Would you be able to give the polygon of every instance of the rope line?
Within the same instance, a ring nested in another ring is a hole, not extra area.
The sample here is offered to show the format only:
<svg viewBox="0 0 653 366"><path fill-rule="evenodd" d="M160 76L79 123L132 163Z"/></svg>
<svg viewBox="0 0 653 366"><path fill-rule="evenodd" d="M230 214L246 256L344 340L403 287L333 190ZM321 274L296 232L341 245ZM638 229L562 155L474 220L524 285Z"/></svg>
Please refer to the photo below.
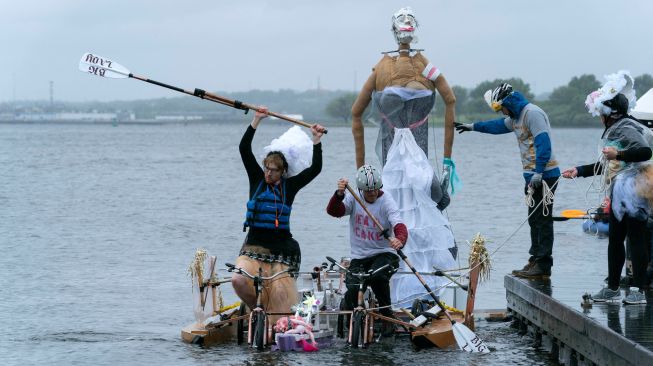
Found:
<svg viewBox="0 0 653 366"><path fill-rule="evenodd" d="M505 247L508 243L525 224L536 211L542 203L551 204L554 197L553 190L558 184L561 178L562 177L558 177L551 187L546 186L550 193L544 193L542 199L536 205L533 201L534 208L530 214L517 227L497 248L488 255L488 257L482 260L473 267L461 268L457 270L462 270L467 269L467 271L462 273L459 277L464 277L470 274L474 270L482 265L486 261L494 258L496 254ZM426 295L435 295L437 298L437 292L442 289L455 283L449 279L446 283L429 292L421 293L402 301L383 306L379 306L367 309L368 310L379 310L387 308L398 307L398 305L423 297ZM453 310L450 309L445 306L448 310L453 311L464 312L457 309L452 308ZM543 185L547 184L543 180Z"/></svg>
<svg viewBox="0 0 653 366"><path fill-rule="evenodd" d="M466 276L472 271L477 268L481 266L481 264L489 259L493 258L509 241L521 228L529 219L535 212L538 207L543 203L545 198L544 198L538 202L531 213L527 217L496 249L489 254L487 258L482 260L475 266L465 273ZM561 178L559 176L551 187L551 190L555 189ZM453 281L450 281L449 284L453 283ZM439 287L442 288L443 286Z"/></svg>
<svg viewBox="0 0 653 366"><path fill-rule="evenodd" d="M548 206L552 204L554 200L555 195L554 194L553 188L549 187L545 180L543 180L542 183L543 198L542 200L544 204L543 207L543 215L548 217L549 213ZM535 204L533 196L535 192L535 190L530 184L527 189L527 193L525 198L526 204L529 208L533 208Z"/></svg>
<svg viewBox="0 0 653 366"><path fill-rule="evenodd" d="M493 258L514 236L535 212L536 209L544 202L544 198L537 203L532 211L525 220L520 223L517 227L496 249L489 254L487 258L480 261L476 266L472 267L466 272L461 275L461 277L468 275L474 270L479 267L486 261ZM453 281L449 280L450 281L438 287L430 293L426 292L427 295L435 294L439 290L453 284ZM558 177L554 183L551 187L552 191L556 187L562 177Z"/></svg>

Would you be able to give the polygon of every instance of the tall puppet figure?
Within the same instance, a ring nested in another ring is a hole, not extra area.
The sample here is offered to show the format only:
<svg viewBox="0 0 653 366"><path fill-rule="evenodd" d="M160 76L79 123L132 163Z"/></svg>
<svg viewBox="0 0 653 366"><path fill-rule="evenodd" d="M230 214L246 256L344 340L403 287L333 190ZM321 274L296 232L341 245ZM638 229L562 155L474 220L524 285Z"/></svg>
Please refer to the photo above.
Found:
<svg viewBox="0 0 653 366"><path fill-rule="evenodd" d="M426 59L419 50L411 49L411 42L417 41L414 33L418 25L411 8L407 7L399 10L392 16L392 29L395 39L399 46L397 51L387 52L373 69L352 107L352 131L355 143L357 168L365 164L364 126L362 120L363 113L372 99L382 119L377 146L377 151L384 166L387 154L394 137L394 128L410 128L417 143L428 157L428 115L435 103L435 89L442 97L445 104L444 168L443 187L446 191L447 185L452 175L453 162L451 158L454 137L455 95L440 70ZM435 202L440 201L436 193ZM438 186L437 177L433 183Z"/></svg>
<svg viewBox="0 0 653 366"><path fill-rule="evenodd" d="M406 225L411 234L403 250L419 272L432 271L434 265L443 270L454 268L455 240L448 221L441 212L449 203L447 188L449 181L455 182L455 172L451 155L453 142L455 97L445 78L437 67L432 64L417 50L411 49L410 43L417 41L414 32L418 25L411 8L402 8L392 16L392 29L399 50L386 53L374 68L352 108L353 121L352 126L356 149L356 162L359 167L365 164L365 152L362 114L371 101L382 121L376 146L376 151L383 166L383 179L386 183L386 191L399 205L401 219ZM441 184L428 161L428 117L435 104L435 89L443 98L446 106L445 115L444 173ZM419 281L414 276L397 274L390 281L392 304L407 305L415 298L428 297ZM431 288L439 289L438 279L427 279ZM402 263L400 267L402 272L409 271Z"/></svg>

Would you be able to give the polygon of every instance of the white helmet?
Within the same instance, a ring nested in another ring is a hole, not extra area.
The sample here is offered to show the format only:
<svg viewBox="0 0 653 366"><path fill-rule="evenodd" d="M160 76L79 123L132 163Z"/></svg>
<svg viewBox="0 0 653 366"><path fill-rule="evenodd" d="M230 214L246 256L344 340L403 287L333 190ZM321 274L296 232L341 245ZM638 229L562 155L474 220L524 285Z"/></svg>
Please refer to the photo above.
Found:
<svg viewBox="0 0 653 366"><path fill-rule="evenodd" d="M383 186L380 172L372 165L363 165L358 169L357 173L357 177L356 181L358 189L364 191L370 191L374 190L379 189Z"/></svg>
<svg viewBox="0 0 653 366"><path fill-rule="evenodd" d="M417 43L417 38L414 34L415 30L419 26L417 21L414 16L413 9L409 7L405 7L398 10L397 12L393 14L392 21L392 30L397 43L404 44Z"/></svg>
<svg viewBox="0 0 653 366"><path fill-rule="evenodd" d="M486 91L484 95L484 99L493 111L497 112L501 110L503 101L503 100L514 91L511 85L506 83L502 83L501 85L493 89Z"/></svg>

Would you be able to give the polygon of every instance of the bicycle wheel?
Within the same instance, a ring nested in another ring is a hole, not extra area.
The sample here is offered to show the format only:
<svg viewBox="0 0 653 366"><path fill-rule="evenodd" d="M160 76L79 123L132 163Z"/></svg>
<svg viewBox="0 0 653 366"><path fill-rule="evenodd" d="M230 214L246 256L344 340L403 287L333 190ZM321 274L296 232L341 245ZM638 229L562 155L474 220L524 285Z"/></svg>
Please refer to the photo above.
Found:
<svg viewBox="0 0 653 366"><path fill-rule="evenodd" d="M254 319L254 324L253 326L254 330L254 334L252 339L253 343L252 346L256 347L257 350L263 350L264 348L265 326L265 319L266 317L264 312L260 311L255 314Z"/></svg>
<svg viewBox="0 0 653 366"><path fill-rule="evenodd" d="M337 317L337 322L336 333L337 337L342 338L344 338L344 328L345 322L346 322L350 321L348 316L343 314L339 314ZM340 303L339 310L345 310L345 302L344 298L342 298Z"/></svg>
<svg viewBox="0 0 653 366"><path fill-rule="evenodd" d="M237 344L240 345L244 342L244 333L245 329L244 323L245 319L241 319L237 321ZM237 314L240 316L245 315L246 311L246 305L243 303L241 303L239 310Z"/></svg>
<svg viewBox="0 0 653 366"><path fill-rule="evenodd" d="M363 311L357 311L351 316L353 316L351 332L351 347L358 348L363 334L364 320L364 315Z"/></svg>
<svg viewBox="0 0 653 366"><path fill-rule="evenodd" d="M375 324L374 318L370 316L366 319L368 320L367 324L367 337L368 338L364 339L363 345L366 346L370 344L374 341L374 322ZM375 298L372 295L368 300L369 308L376 308L378 305ZM363 322L364 324L365 322L365 317ZM380 322L383 323L385 322Z"/></svg>

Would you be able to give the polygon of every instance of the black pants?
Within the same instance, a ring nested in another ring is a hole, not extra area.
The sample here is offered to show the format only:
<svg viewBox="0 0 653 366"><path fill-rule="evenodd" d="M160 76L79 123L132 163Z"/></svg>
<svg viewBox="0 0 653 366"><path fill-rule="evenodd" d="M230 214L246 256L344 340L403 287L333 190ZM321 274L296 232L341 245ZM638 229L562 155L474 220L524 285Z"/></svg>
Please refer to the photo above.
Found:
<svg viewBox="0 0 653 366"><path fill-rule="evenodd" d="M552 251L554 239L554 231L552 214L553 208L553 202L546 206L547 215L544 215L545 208L543 203L538 206L537 205L543 198L543 193L541 188L534 191L533 198L536 207L528 208L529 217L528 222L530 227L531 245L529 253L532 257L528 260L537 262L545 269L550 269L553 264ZM553 186L558 178L549 178L544 180L554 193L557 186ZM525 194L528 190L528 184L525 187Z"/></svg>
<svg viewBox="0 0 653 366"><path fill-rule="evenodd" d="M647 226L649 241L649 253L650 257L649 262L649 267L653 267L653 216L649 216L648 220L647 221Z"/></svg>
<svg viewBox="0 0 653 366"><path fill-rule="evenodd" d="M621 221L618 221L611 212L609 223L608 264L608 284L611 289L615 289L619 287L621 274L625 261L625 251L624 242L627 236L630 244L630 249L633 272L633 278L635 286L644 289L648 287L648 279L646 273L646 269L649 257L649 248L647 222L644 220L637 220L628 216L624 216Z"/></svg>
<svg viewBox="0 0 653 366"><path fill-rule="evenodd" d="M358 273L378 269L386 264L390 264L389 270L383 270L364 281L364 290L369 285L372 289L381 307L391 305L390 289L389 282L392 275L399 266L399 257L391 253L381 253L373 256L361 259L352 259L349 268L350 272ZM348 273L346 278L347 290L345 297L345 310L352 310L357 304L359 284L359 280ZM392 311L390 307L379 310L381 313L387 316L392 316Z"/></svg>

